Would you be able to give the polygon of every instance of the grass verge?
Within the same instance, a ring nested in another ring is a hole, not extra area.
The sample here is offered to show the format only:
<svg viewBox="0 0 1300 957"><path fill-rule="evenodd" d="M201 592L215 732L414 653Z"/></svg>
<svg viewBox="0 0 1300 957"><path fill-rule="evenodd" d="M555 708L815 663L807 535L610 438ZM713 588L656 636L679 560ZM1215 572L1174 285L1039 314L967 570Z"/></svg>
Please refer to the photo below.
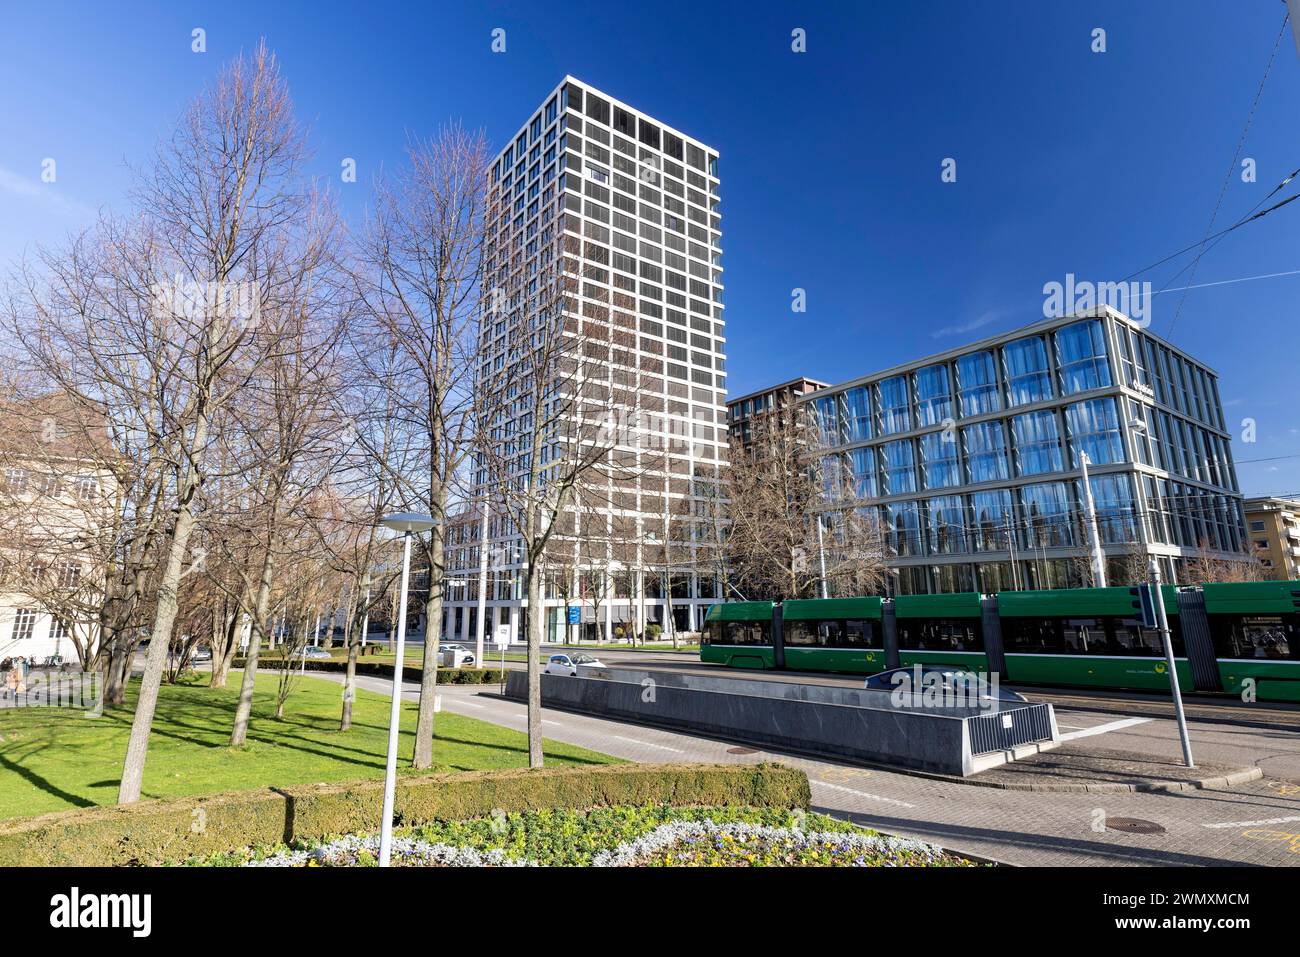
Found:
<svg viewBox="0 0 1300 957"><path fill-rule="evenodd" d="M161 689L142 794L146 798L186 797L253 788L376 778L383 775L387 741L389 698L358 689L352 730L340 733L341 686L309 676L299 679L282 721L274 718L275 675L258 675L249 743L238 749L228 745L241 672L233 672L227 689L207 688L207 675ZM0 710L0 820L29 817L49 812L114 803L133 714L136 686L132 683L126 707L94 718L79 711L45 707ZM435 770L460 771L515 768L527 765L525 733L442 711L436 718ZM548 763L561 766L613 763L617 759L578 747L547 741L544 746ZM399 765L406 774L414 744L415 702L403 702Z"/></svg>

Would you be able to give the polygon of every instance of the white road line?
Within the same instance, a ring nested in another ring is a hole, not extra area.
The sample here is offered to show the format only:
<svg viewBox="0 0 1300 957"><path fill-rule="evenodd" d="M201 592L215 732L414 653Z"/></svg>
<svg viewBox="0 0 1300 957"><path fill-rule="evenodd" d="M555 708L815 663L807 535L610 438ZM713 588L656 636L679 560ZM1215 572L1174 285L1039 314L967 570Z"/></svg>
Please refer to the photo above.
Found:
<svg viewBox="0 0 1300 957"><path fill-rule="evenodd" d="M456 702L466 706L478 709L484 709L488 706L479 703L467 701Z"/></svg>
<svg viewBox="0 0 1300 957"><path fill-rule="evenodd" d="M1205 824L1201 825L1208 828L1219 828L1254 827L1287 823L1300 821L1300 816L1287 816L1270 819Z"/></svg>
<svg viewBox="0 0 1300 957"><path fill-rule="evenodd" d="M556 721L549 719L542 719L542 724L561 725L561 722Z"/></svg>
<svg viewBox="0 0 1300 957"><path fill-rule="evenodd" d="M1062 728L1072 730L1086 730L1088 726L1075 726L1062 724L1058 723L1058 729Z"/></svg>
<svg viewBox="0 0 1300 957"><path fill-rule="evenodd" d="M851 788L814 779L810 779L810 783L815 786L827 788L852 794L874 801L907 808L915 808L914 804L865 792Z"/></svg>
<svg viewBox="0 0 1300 957"><path fill-rule="evenodd" d="M677 753L685 753L683 750L666 746L642 741L618 735L610 735L611 738L622 741L639 745Z"/></svg>
<svg viewBox="0 0 1300 957"><path fill-rule="evenodd" d="M1099 725L1089 728L1061 735L1060 740L1065 741L1098 735L1149 722L1152 718L1128 718Z"/></svg>

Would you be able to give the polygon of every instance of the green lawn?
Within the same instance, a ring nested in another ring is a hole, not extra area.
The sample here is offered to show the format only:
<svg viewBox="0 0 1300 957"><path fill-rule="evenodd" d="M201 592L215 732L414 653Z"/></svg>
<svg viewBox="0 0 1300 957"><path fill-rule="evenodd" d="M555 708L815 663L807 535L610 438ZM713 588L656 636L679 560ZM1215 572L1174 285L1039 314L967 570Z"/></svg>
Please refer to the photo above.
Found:
<svg viewBox="0 0 1300 957"><path fill-rule="evenodd" d="M206 674L189 684L163 687L152 735L143 791L146 798L177 797L263 787L383 777L390 699L361 689L357 693L352 731L337 731L341 702L341 685L312 677L301 678L288 703L285 720L273 719L276 677L259 675L248 745L238 750L227 745L241 673L233 671L227 689L209 689ZM48 708L0 709L0 820L115 802L134 707L134 684L127 707L95 719L71 710ZM527 764L525 733L445 712L437 715L434 760L438 771L518 768ZM614 757L547 740L544 746L549 765L614 763ZM403 704L400 769L408 773L417 707L414 702Z"/></svg>

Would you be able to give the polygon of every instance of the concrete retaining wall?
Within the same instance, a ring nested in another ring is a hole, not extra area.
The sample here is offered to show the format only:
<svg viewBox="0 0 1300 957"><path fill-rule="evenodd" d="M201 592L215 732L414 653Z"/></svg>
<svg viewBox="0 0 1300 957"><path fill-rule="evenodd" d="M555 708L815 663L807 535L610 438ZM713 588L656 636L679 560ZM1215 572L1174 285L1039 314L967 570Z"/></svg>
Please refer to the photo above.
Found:
<svg viewBox="0 0 1300 957"><path fill-rule="evenodd" d="M596 669L592 676L541 675L542 700L546 706L620 718L658 726L844 758L964 776L1006 761L1005 754L972 756L965 718L923 709L904 710L888 707L888 693L792 683L676 675L627 669ZM526 673L512 670L507 677L506 696L522 699L526 692ZM861 698L881 696L886 700L875 706L865 705Z"/></svg>

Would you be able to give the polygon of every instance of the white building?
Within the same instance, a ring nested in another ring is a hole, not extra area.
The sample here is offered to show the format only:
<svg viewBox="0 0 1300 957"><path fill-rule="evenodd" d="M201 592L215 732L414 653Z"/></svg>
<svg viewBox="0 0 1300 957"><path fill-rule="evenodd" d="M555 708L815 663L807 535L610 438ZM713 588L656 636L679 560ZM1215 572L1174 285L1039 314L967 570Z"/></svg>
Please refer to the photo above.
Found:
<svg viewBox="0 0 1300 957"><path fill-rule="evenodd" d="M576 537L556 542L547 562L565 569L547 588L548 640L578 636L566 623L572 614L587 638L656 623L667 629L669 604L677 631L693 631L720 594L714 563L691 541L680 541L663 557L667 516L695 510L715 493L719 464L726 458L726 382L717 150L567 75L541 102L491 164L484 280L488 310L481 341L486 363L506 364L510 343L530 317L520 305L531 297L537 278L564 255L577 260L569 274L582 276L571 302L584 321L608 322L630 346L611 352L605 371L616 408L634 408L655 462L631 482L610 490L610 507L578 516ZM472 641L476 632L480 522L471 513L449 524L447 569L450 583L442 633L449 638ZM517 564L495 562L487 596L486 632L503 623L521 638L522 581ZM489 545L498 553L510 542L492 522Z"/></svg>
<svg viewBox="0 0 1300 957"><path fill-rule="evenodd" d="M69 663L78 661L77 644L92 650L99 633L93 612L102 597L102 585L92 558L96 527L106 503L104 492L106 479L91 461L84 458L41 406L6 407L0 416L6 435L0 450L0 660L19 657L39 663L56 654Z"/></svg>

